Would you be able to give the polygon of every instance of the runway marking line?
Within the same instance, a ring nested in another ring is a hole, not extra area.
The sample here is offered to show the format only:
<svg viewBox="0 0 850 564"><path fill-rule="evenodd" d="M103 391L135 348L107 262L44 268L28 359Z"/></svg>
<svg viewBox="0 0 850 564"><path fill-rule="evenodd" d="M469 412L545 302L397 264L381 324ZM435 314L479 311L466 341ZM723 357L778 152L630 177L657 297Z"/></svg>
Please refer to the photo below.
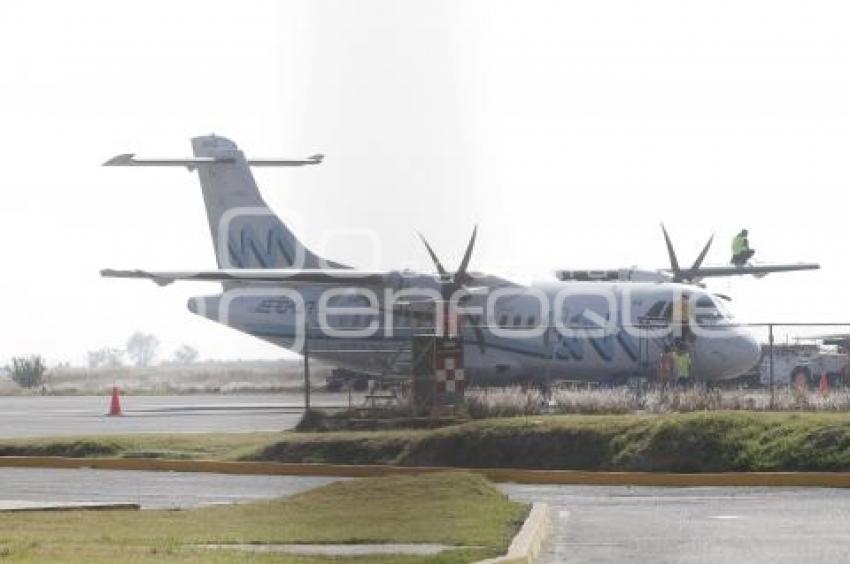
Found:
<svg viewBox="0 0 850 564"><path fill-rule="evenodd" d="M40 456L0 456L0 467L83 468L114 470L200 472L224 474L347 477L366 477L452 471L467 471L480 474L492 481L532 484L668 486L678 487L728 486L823 487L850 488L850 472L756 472L688 474L637 472L600 472L569 470L540 470L497 468L421 467L407 467L383 465L345 465L333 464L161 459L134 458L75 458Z"/></svg>

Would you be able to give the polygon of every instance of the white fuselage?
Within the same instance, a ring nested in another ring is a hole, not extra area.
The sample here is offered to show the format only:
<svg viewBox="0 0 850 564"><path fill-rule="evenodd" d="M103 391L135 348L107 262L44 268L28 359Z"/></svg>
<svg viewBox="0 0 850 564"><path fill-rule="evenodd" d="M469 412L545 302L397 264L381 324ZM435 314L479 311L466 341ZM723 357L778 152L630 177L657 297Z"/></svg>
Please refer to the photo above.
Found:
<svg viewBox="0 0 850 564"><path fill-rule="evenodd" d="M735 378L753 367L760 359L759 343L744 329L733 325L716 296L693 286L662 282L596 282L560 281L510 289L503 298L492 300L488 312L485 298L476 296L467 302L462 329L466 373L473 382L513 381L544 378L620 382L630 377L655 378L660 352L674 340L670 312L675 301L686 292L693 307L691 325L697 337L688 343L694 360L694 375L707 381ZM364 307L364 297L356 290L336 297L334 315L318 314L322 294L329 286L306 286L284 290L270 285L245 287L235 284L220 295L191 299L189 307L194 312L296 352L301 352L306 328L311 356L337 365L374 373L403 372L412 337L433 328L433 319L402 312L404 308L389 308L382 297L371 313L340 313L347 307ZM299 299L308 313L306 322L300 312Z"/></svg>

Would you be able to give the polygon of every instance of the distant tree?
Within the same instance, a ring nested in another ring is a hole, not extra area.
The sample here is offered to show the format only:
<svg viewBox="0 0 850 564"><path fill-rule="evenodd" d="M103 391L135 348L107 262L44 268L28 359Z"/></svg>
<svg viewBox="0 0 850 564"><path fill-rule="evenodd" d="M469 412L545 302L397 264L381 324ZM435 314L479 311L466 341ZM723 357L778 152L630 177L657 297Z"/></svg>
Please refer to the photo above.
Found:
<svg viewBox="0 0 850 564"><path fill-rule="evenodd" d="M101 367L114 368L120 367L124 365L123 358L126 352L120 349L109 347L105 347L88 353L88 364L90 368L97 368Z"/></svg>
<svg viewBox="0 0 850 564"><path fill-rule="evenodd" d="M140 332L135 332L128 340L126 346L127 354L130 356L137 367L145 367L150 365L156 357L159 345L158 339L153 335Z"/></svg>
<svg viewBox="0 0 850 564"><path fill-rule="evenodd" d="M43 382L43 377L46 370L46 365L43 358L39 355L33 355L25 357L13 357L11 366L7 369L10 371L12 380L22 387L27 388L32 388L40 386Z"/></svg>
<svg viewBox="0 0 850 564"><path fill-rule="evenodd" d="M174 352L174 361L180 364L188 365L191 364L197 360L199 354L197 349L189 345L184 344Z"/></svg>

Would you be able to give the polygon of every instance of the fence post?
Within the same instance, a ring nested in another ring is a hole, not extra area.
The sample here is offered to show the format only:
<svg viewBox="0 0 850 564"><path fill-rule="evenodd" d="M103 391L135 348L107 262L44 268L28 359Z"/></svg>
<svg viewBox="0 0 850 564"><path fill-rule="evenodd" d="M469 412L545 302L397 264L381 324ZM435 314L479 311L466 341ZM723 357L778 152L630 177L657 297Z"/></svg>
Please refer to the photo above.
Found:
<svg viewBox="0 0 850 564"><path fill-rule="evenodd" d="M544 387L544 396L546 403L547 408L552 401L551 376L551 365L554 360L556 349L556 343L558 340L555 334L553 311L550 309L548 317L547 335L548 339L547 340L550 347L549 354L546 362L544 376L545 376Z"/></svg>
<svg viewBox="0 0 850 564"><path fill-rule="evenodd" d="M304 369L304 411L306 416L310 410L310 381L309 352L309 330L310 326L309 321L309 315L305 307L304 328L304 342L303 347Z"/></svg>
<svg viewBox="0 0 850 564"><path fill-rule="evenodd" d="M774 340L773 325L772 323L768 325L769 333L768 337L769 347L769 379L770 401L770 409L773 409L775 401L774 398Z"/></svg>

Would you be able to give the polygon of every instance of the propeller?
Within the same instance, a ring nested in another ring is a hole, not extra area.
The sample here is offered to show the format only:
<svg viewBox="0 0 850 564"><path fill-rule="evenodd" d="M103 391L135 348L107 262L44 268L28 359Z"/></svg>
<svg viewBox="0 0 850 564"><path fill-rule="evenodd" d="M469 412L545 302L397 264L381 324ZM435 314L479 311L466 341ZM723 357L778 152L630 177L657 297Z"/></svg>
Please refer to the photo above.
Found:
<svg viewBox="0 0 850 564"><path fill-rule="evenodd" d="M460 264L457 271L451 273L446 270L430 245L421 233L418 234L430 256L440 277L440 282L441 294L444 300L448 301L455 292L461 289L465 289L468 282L472 282L472 277L468 274L468 269L477 235L477 226L475 226L468 244Z"/></svg>
<svg viewBox="0 0 850 564"><path fill-rule="evenodd" d="M699 270L713 242L714 236L713 233L690 268L683 271L679 264L673 244L665 227L662 222L661 226L670 262L670 270L673 275L673 282L680 283L698 283L700 279Z"/></svg>
<svg viewBox="0 0 850 564"><path fill-rule="evenodd" d="M440 278L440 293L444 301L448 302L456 291L463 290L473 293L479 289L467 286L473 279L468 270L477 235L477 224L473 231L457 271L451 272L447 271L426 239L420 232L418 234L435 266ZM475 323L469 323L473 329L480 352L484 353L486 349L483 332L479 324Z"/></svg>

